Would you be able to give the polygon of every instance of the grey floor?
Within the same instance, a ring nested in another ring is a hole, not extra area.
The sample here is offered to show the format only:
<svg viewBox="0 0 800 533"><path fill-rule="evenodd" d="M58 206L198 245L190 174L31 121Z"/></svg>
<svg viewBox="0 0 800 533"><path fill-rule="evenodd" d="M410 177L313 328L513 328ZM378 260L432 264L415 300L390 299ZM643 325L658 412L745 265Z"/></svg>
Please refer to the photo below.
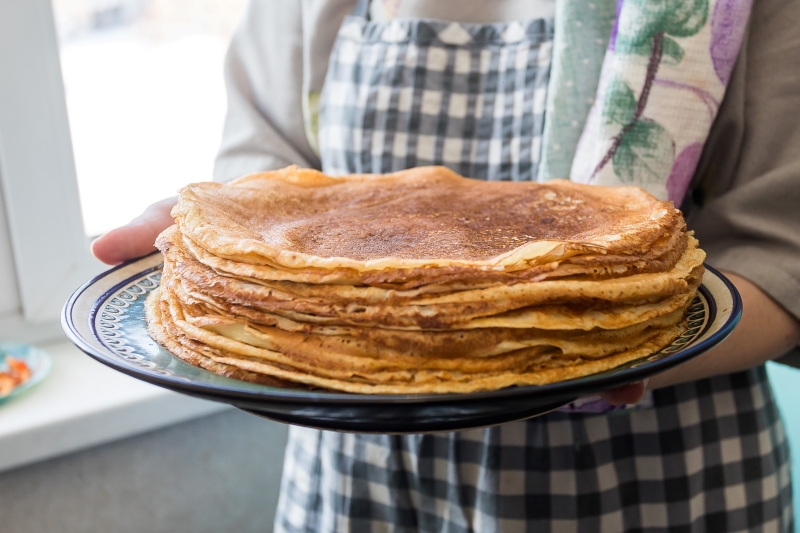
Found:
<svg viewBox="0 0 800 533"><path fill-rule="evenodd" d="M0 474L0 530L4 533L170 533L271 532L275 505L278 496L283 454L286 440L286 426L267 421L238 411L228 411L219 414Z"/></svg>

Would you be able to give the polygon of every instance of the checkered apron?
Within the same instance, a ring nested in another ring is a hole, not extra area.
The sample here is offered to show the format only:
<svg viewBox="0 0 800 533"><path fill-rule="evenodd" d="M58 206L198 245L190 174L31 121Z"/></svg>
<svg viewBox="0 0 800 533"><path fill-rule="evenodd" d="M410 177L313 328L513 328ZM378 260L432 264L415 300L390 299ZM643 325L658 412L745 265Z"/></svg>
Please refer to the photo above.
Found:
<svg viewBox="0 0 800 533"><path fill-rule="evenodd" d="M330 174L391 172L422 165L444 165L463 175L479 179L524 181L535 178L538 167L553 35L552 21L540 19L526 23L481 25L426 21L367 22L363 17L353 16L345 20L333 50L321 98L319 121L319 145L323 171Z"/></svg>
<svg viewBox="0 0 800 533"><path fill-rule="evenodd" d="M673 531L698 532L738 531L787 532L793 530L788 442L763 366L752 370L655 391L649 407L601 414L555 412L533 419L490 428L446 434L402 436L348 434L291 427L274 530L280 533L387 532L464 533ZM440 164L473 178L496 180L530 180L536 177L552 36L551 21L466 26L430 20L375 23L355 15L344 22L332 54L320 108L319 145L325 173L389 172L419 165Z"/></svg>

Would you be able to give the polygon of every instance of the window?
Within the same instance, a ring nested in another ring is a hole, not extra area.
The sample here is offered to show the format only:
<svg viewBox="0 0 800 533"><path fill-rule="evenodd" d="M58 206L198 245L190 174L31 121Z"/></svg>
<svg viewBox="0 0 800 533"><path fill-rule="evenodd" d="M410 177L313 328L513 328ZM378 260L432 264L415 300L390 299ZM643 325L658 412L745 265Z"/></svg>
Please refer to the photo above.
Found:
<svg viewBox="0 0 800 533"><path fill-rule="evenodd" d="M244 8L244 0L52 0L60 46L61 61L85 230L88 235L98 235L130 220L152 202L170 196L187 183L211 179L214 156L219 143L225 109L223 61L227 43ZM125 203L118 202L119 194L124 191Z"/></svg>
<svg viewBox="0 0 800 533"><path fill-rule="evenodd" d="M4 79L0 86L0 177L11 250L0 250L5 256L12 256L19 304L16 314L23 313L28 322L45 322L54 320L68 293L99 268L91 259L82 227L57 49L49 0L31 0L23 2L0 2L0 70ZM18 323L15 316L4 316L4 322ZM11 275L5 267L3 275Z"/></svg>
<svg viewBox="0 0 800 533"><path fill-rule="evenodd" d="M77 287L104 268L89 254L89 238L130 220L148 204L173 193L185 183L210 179L224 112L222 62L227 41L244 8L244 0L52 0L27 0L0 4L0 148L0 337L32 337L19 331L20 323L53 325L66 298Z"/></svg>

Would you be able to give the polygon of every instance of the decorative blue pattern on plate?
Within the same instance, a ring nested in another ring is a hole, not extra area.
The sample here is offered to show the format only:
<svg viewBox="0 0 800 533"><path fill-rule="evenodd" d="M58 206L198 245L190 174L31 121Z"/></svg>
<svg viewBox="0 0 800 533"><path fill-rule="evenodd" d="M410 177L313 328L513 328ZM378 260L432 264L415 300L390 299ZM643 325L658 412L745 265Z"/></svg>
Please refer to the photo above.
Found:
<svg viewBox="0 0 800 533"><path fill-rule="evenodd" d="M94 331L97 338L106 348L122 360L150 373L189 383L197 382L223 384L257 390L265 387L259 385L226 378L188 364L174 356L154 341L147 332L144 305L147 296L160 285L161 266L146 270L140 275L107 293L105 298L99 301L92 312L94 319Z"/></svg>
<svg viewBox="0 0 800 533"><path fill-rule="evenodd" d="M536 387L522 387L470 394L428 395L363 395L275 388L226 378L185 363L154 342L147 333L143 302L160 281L161 256L154 254L108 271L80 288L65 306L63 320L65 331L76 345L95 359L135 377L170 389L213 400L226 402L266 417L303 425L333 429L372 432L412 432L463 429L527 418L562 405L578 397L644 378L691 358L721 342L738 322L741 312L739 298L732 284L709 267L700 290L689 311L689 329L660 352L608 371L573 380Z"/></svg>

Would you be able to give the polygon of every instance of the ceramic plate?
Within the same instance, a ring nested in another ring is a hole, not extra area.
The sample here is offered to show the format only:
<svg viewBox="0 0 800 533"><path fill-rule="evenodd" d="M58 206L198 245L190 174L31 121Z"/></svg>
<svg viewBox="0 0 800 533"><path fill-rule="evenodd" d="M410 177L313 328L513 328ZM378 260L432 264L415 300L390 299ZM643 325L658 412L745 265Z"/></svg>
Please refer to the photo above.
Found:
<svg viewBox="0 0 800 533"><path fill-rule="evenodd" d="M160 282L162 258L158 252L146 257L113 268L78 289L64 307L62 322L67 335L82 351L110 367L147 382L201 398L228 403L267 418L299 425L344 431L386 433L412 433L455 430L480 427L529 418L551 410L583 396L642 379L672 367L710 349L728 336L740 319L741 305L739 296L732 284L718 272L708 266L700 290L689 311L689 328L683 335L659 352L611 370L585 377L543 386L514 387L497 391L467 394L379 395L315 392L276 388L225 378L183 362L153 341L147 332L143 305L146 297Z"/></svg>
<svg viewBox="0 0 800 533"><path fill-rule="evenodd" d="M26 391L40 382L48 375L52 365L52 361L49 355L43 350L27 344L17 343L10 343L0 342L0 371L5 371L5 355L10 355L15 358L24 361L31 371L31 377L25 382L13 389L8 395L0 396L0 402L3 402Z"/></svg>

